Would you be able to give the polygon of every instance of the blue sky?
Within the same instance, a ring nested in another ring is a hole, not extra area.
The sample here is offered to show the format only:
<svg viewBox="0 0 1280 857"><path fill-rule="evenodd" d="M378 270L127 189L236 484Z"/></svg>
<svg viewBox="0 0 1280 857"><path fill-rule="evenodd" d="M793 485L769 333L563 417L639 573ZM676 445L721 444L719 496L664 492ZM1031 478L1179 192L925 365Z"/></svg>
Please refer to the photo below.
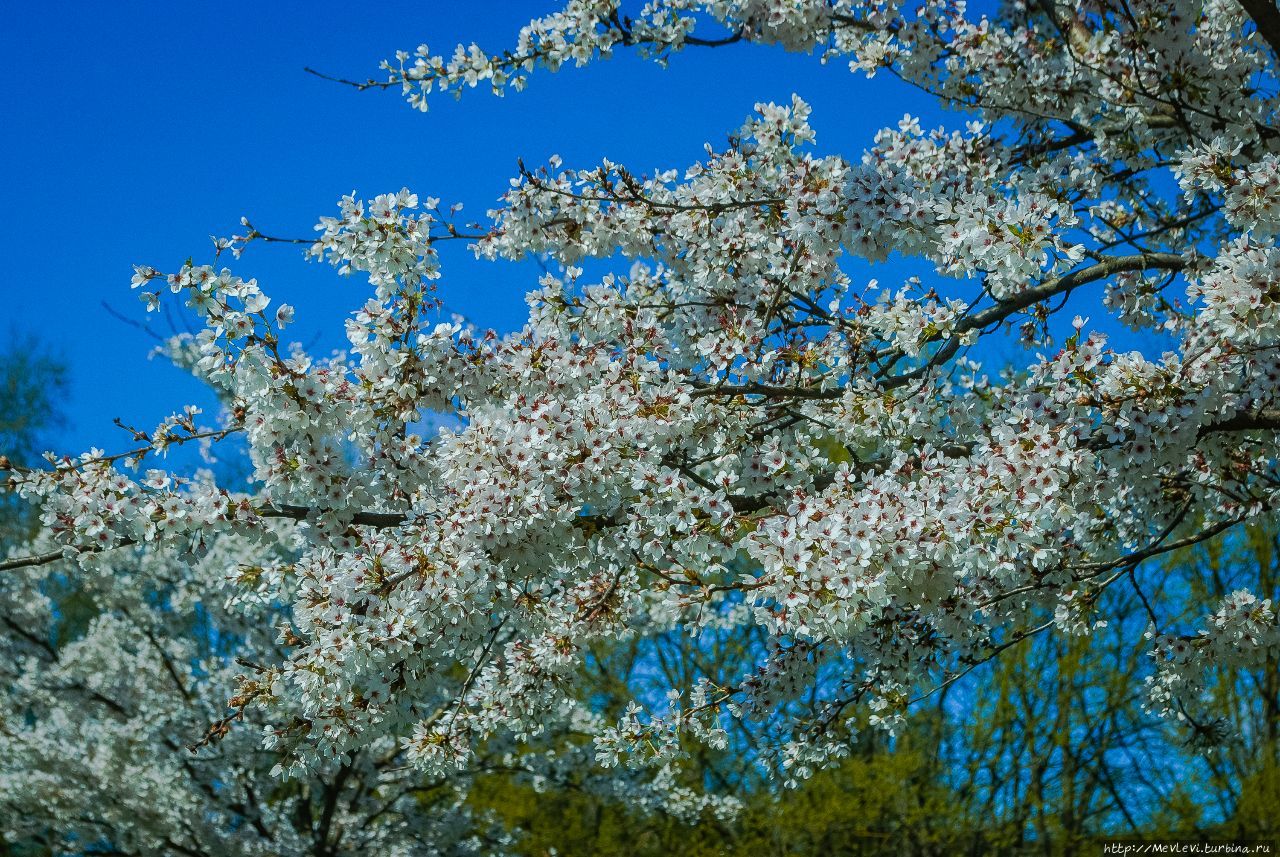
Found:
<svg viewBox="0 0 1280 857"><path fill-rule="evenodd" d="M816 58L745 46L686 52L666 70L627 54L586 69L534 76L527 91L498 99L479 89L461 100L437 99L425 116L409 108L395 92L358 92L303 73L306 65L352 79L376 75L379 60L423 42L446 52L461 40L497 50L510 44L519 25L556 4L526 0L462 3L273 2L254 8L211 2L27 4L10 13L1 31L0 175L15 203L0 287L7 318L0 322L0 337L34 332L68 363L72 374L67 428L55 439L60 451L79 451L94 443L115 451L129 439L110 423L115 416L148 429L182 404L209 402L198 383L160 360L147 359L154 340L108 313L103 302L137 322L149 321L128 282L134 262L172 270L188 257L210 261L210 234L230 234L245 214L263 231L308 237L318 216L333 213L338 197L355 189L363 197L401 188L465 204L464 216L480 217L503 191L520 158L535 166L557 152L572 166L590 166L606 156L640 171L683 166L699 157L705 140L720 145L760 100L786 101L794 91L813 104L819 151L858 155L878 130L911 112L929 124L959 124L961 116L944 116L926 95L883 75L871 81ZM297 247L256 247L234 269L259 278L268 295L299 307L293 335L321 352L343 345L342 318L366 299L362 280L337 278L328 268L304 262ZM524 320L523 297L538 273L527 266L475 262L461 245L446 249L443 294L449 305L481 325L509 331Z"/></svg>

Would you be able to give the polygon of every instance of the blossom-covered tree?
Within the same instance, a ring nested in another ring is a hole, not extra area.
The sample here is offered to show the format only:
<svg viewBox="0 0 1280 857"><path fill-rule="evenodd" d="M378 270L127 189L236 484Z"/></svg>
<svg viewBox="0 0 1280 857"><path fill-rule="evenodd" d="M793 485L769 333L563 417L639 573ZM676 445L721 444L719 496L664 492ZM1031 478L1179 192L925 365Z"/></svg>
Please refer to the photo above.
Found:
<svg viewBox="0 0 1280 857"><path fill-rule="evenodd" d="M925 129L909 116L853 158L815 155L807 103L762 104L725 146L684 167L643 176L621 165L523 167L485 224L460 226L440 204L407 191L341 202L338 216L321 218L309 255L367 280L342 353L312 356L285 338L295 311L220 265L268 237L251 225L218 243L214 264L137 268L134 283L148 307L183 301L205 325L167 350L216 389L226 410L211 426L184 409L122 453L51 457L47 469L10 468L11 485L42 506L48 545L0 563L8 576L73 559L91 577L137 552L141 577L156 563L231 579L231 603L287 608L287 622L249 666L223 666L233 716L204 712L215 724L252 721L287 775L351 765L384 751L428 778L450 777L496 746L517 754L559 735L589 735L589 763L644 774L654 800L673 789L670 766L694 743L723 748L740 729L755 736L759 764L791 782L846 752L855 723L892 729L911 704L1038 633L1086 636L1105 620L1103 590L1125 585L1142 597L1156 666L1147 704L1201 731L1205 671L1262 664L1280 641L1269 592L1233 592L1196 628L1178 626L1143 589L1142 562L1275 513L1280 412L1280 12L1269 0L1006 2L993 17L970 14L961 1L657 0L626 9L618 0L578 0L522 29L510 51L400 52L381 78L352 86L399 89L421 110L438 90L523 88L532 73L633 49L664 63L680 52L745 41L817 54L861 74L895 74L957 109L961 128ZM677 633L712 644L734 628L752 632L755 659L735 675L712 669L637 696L618 720L605 723L581 692L592 646ZM439 319L437 241L466 240L485 259L543 258L555 266L528 295L529 323L506 337ZM158 468L157 455L178 444L209 444L240 435L254 466L249 492ZM918 270L902 283L855 280L848 262L894 257ZM988 372L980 361L1010 339L1025 346L1023 364ZM424 420L442 413L450 426L425 437ZM96 653L68 671L95 670ZM157 664L140 643L131 657Z"/></svg>
<svg viewBox="0 0 1280 857"><path fill-rule="evenodd" d="M313 767L306 777L285 783L270 774L276 759L261 750L252 711L236 729L226 713L226 689L251 652L262 658L280 652L281 608L251 594L228 593L227 571L272 552L272 542L242 545L233 539L214 539L202 560L184 567L162 552L120 550L77 572L74 589L57 585L63 573L55 562L31 577L5 577L0 622L6 632L6 660L0 670L5 714L0 743L6 762L0 780L0 810L7 839L41 853L86 853L206 855L487 853L508 838L473 815L465 803L467 778L459 775L448 782L409 774L398 763L395 742L388 737L371 743L340 763Z"/></svg>

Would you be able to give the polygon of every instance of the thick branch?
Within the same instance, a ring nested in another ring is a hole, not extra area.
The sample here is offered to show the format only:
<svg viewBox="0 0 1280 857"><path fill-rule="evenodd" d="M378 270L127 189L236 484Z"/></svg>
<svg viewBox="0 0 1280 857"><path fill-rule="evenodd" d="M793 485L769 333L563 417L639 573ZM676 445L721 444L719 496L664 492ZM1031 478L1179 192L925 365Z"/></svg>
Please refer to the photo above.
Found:
<svg viewBox="0 0 1280 857"><path fill-rule="evenodd" d="M1259 412L1242 412L1231 418L1207 424L1200 429L1198 437L1217 432L1244 431L1262 429L1280 431L1280 410L1264 410Z"/></svg>
<svg viewBox="0 0 1280 857"><path fill-rule="evenodd" d="M409 517L404 513L358 511L353 515L351 523L358 526L370 526L376 528L391 528L403 524ZM298 521L305 520L308 516L321 510L310 507L291 505L282 505L278 506L268 506L255 510L260 517L269 518L285 518Z"/></svg>
<svg viewBox="0 0 1280 857"><path fill-rule="evenodd" d="M404 523L409 517L404 513L397 513L366 511L358 511L353 515L351 523L357 526L368 526L382 529L395 527ZM65 558L64 549L60 548L46 553L12 558L0 561L0 572L42 566ZM306 520L317 509L293 505L263 507L255 510L256 514L263 518L283 518L298 521ZM134 539L128 538L106 549L89 548L82 552L96 553L102 550L112 550L137 544Z"/></svg>
<svg viewBox="0 0 1280 857"><path fill-rule="evenodd" d="M7 571L23 568L41 566L62 559L64 555L62 550L58 549L47 553L22 557L15 557L0 561L0 571Z"/></svg>
<svg viewBox="0 0 1280 857"><path fill-rule="evenodd" d="M978 330L1001 321L1016 312L1029 308L1035 304L1059 295L1066 295L1080 286L1120 273L1154 269L1175 271L1182 270L1186 265L1186 260L1178 254L1164 253L1141 253L1119 257L1109 258L1095 264L1046 281L1039 286L1025 291L963 320L956 325L956 334L972 330Z"/></svg>

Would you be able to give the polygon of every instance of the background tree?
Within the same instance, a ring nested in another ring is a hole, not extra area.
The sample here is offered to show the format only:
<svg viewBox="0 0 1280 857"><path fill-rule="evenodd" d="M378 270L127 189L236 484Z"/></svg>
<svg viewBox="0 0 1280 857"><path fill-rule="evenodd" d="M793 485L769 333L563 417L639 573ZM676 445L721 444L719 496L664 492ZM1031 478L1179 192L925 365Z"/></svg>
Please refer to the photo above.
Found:
<svg viewBox="0 0 1280 857"><path fill-rule="evenodd" d="M35 338L10 331L8 342L0 354L0 455L17 465L33 466L48 439L48 432L62 423L62 400L66 393L66 368L37 343ZM37 522L30 507L10 492L0 493L0 549L30 537Z"/></svg>

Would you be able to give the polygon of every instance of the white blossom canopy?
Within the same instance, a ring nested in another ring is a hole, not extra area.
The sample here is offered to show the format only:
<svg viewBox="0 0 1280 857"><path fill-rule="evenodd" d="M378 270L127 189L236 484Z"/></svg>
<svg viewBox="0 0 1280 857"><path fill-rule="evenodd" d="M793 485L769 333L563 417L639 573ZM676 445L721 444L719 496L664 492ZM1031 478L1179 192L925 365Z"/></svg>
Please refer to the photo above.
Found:
<svg viewBox="0 0 1280 857"><path fill-rule="evenodd" d="M807 103L762 104L725 146L682 168L642 176L619 164L522 169L486 223L473 230L409 191L341 202L339 216L322 218L309 253L369 282L347 323L348 352L314 357L281 338L294 313L227 269L189 263L170 273L139 266L134 281L148 305L184 301L205 326L168 349L219 392L226 414L209 428L184 410L118 456L96 451L9 474L18 490L39 502L54 548L3 562L6 572L72 557L89 570L127 547L201 555L223 537L254 545L281 531L287 552L261 551L241 597L292 603L291 627L275 658L242 676L232 706L253 711L295 771L388 743L432 777L466 768L481 745L530 741L568 723L591 733L597 763L663 767L691 740L723 746L735 721L762 734L762 762L792 780L844 751L859 715L891 728L911 703L1035 633L1087 634L1101 621L1099 594L1111 585L1141 587L1141 562L1275 512L1280 421L1280 12L1269 0L1009 2L993 18L967 13L964 3L828 0L654 0L628 11L618 0L578 0L522 29L509 52L402 53L363 88L398 88L422 110L434 92L479 85L521 89L531 73L634 49L656 59L736 41L776 45L912 82L956 109L962 128L926 130L910 117L879 133L860 157L815 156ZM763 641L754 668L736 676L705 675L635 700L621 722L603 723L577 691L589 646L677 631L695 637L728 627L755 628ZM1151 602L1152 706L1196 726L1200 673L1216 665L1258 662L1279 641L1269 593L1235 593L1196 631L1165 627ZM543 257L557 267L528 295L528 326L506 337L439 320L437 241L467 240L483 258ZM175 444L209 442L243 435L254 467L251 494L154 468L153 458ZM848 262L893 257L916 266L917 276L895 284L853 279ZM1026 346L1024 362L990 374L979 364L998 342ZM246 223L244 233L218 242L220 260L268 238ZM432 437L417 433L426 415L457 417ZM1071 312L1113 317L1110 339Z"/></svg>

